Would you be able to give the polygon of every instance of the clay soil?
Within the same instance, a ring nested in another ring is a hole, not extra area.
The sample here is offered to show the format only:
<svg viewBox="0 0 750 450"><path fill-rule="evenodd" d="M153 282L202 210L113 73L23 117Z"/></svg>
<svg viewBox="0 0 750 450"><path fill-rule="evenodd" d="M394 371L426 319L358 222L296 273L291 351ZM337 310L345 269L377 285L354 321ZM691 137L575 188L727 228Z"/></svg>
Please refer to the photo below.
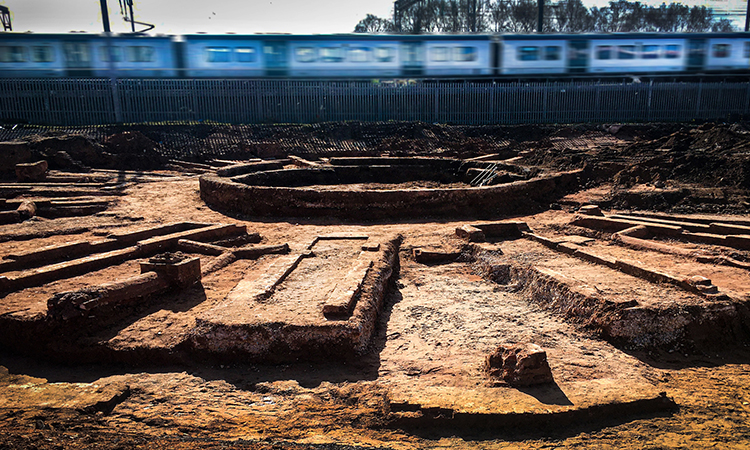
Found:
<svg viewBox="0 0 750 450"><path fill-rule="evenodd" d="M476 219L463 217L429 220L411 217L392 223L299 217L255 218L210 209L200 198L198 172L211 171L219 158L238 160L295 155L320 162L331 155L442 156L511 160L518 171L586 169L579 191L561 194L554 203L508 219L523 221L539 236L573 236L598 254L630 260L680 276L705 275L737 302L747 302L750 291L747 269L701 263L687 258L614 245L608 233L569 224L580 206L597 203L606 213L665 212L711 221L750 221L750 132L744 124L660 125L596 127L452 127L423 124L330 124L312 128L263 126L254 130L219 127L138 128L138 136L89 137L66 156L42 137L31 138L31 156L56 159L55 174L90 174L128 159L128 170L149 170L138 176L120 174L127 184L105 211L81 218L33 219L0 227L2 255L80 240L96 241L109 234L176 222L239 223L262 236L262 244L288 244L293 253L304 251L316 236L343 232L379 243L401 234L400 268L378 320L374 337L364 354L351 357L299 360L276 364L181 356L197 318L222 301L241 279L264 270L275 256L238 261L203 278L200 286L155 297L149 303L90 320L73 333L44 338L25 335L0 351L0 449L221 449L518 448L750 448L750 340L742 337L727 344L722 329L704 330L709 339L658 346L629 345L604 339L601 331L582 320L530 300L525 289L486 278L453 230ZM566 256L524 238L483 243L486 251L566 277L616 301L661 304L701 305L706 299L676 287L651 283ZM316 249L321 262L305 261L278 293L273 320L312 319L328 272L359 252L359 241L322 241ZM488 380L482 369L484 358L500 344L533 342L545 348L556 383L551 386L520 389ZM2 296L0 315L14 323L41 324L50 295L138 274L137 261L131 261ZM672 241L672 246L750 262L750 250ZM462 254L458 259L440 264L421 264L412 257L414 248ZM189 156L158 137L169 132L191 142ZM667 396L667 408L617 407ZM416 414L412 405L431 406L438 412L430 417ZM442 420L440 410L465 413L461 421ZM566 412L579 408L591 412L566 421ZM522 418L512 423L505 419L516 412ZM233 140L238 134L249 140L243 145ZM198 253L204 266L212 259Z"/></svg>

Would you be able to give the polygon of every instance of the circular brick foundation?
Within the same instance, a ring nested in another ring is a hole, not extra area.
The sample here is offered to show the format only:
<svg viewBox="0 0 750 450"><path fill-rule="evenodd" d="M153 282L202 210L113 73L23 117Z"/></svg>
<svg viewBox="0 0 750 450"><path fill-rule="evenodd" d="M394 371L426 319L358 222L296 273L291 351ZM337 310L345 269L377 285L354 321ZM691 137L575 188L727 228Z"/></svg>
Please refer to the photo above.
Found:
<svg viewBox="0 0 750 450"><path fill-rule="evenodd" d="M455 185L467 179L468 170L478 166L461 160L416 158L331 158L331 165L302 168L279 168L282 164L269 167L267 162L243 165L242 169L228 168L215 175L203 175L200 179L201 198L210 206L222 212L254 216L295 217L333 217L350 220L393 219L432 217L492 217L536 210L548 207L550 203L579 185L580 171L541 175L532 179L491 186L456 188L398 188L399 183L405 185L417 181L429 181ZM397 187L393 189L367 188L367 183L386 183Z"/></svg>

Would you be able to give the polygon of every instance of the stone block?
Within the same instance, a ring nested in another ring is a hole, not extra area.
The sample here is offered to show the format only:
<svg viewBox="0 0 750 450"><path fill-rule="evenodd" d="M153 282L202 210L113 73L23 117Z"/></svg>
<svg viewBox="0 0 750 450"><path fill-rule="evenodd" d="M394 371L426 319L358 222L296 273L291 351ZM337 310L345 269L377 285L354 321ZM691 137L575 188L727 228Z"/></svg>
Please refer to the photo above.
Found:
<svg viewBox="0 0 750 450"><path fill-rule="evenodd" d="M108 305L115 305L134 302L138 299L142 299L170 288L171 284L162 274L151 271L146 273L120 281L117 281L96 286L89 286L79 290L57 293L52 296L47 302L48 317L55 319L63 320L90 315L98 308Z"/></svg>
<svg viewBox="0 0 750 450"><path fill-rule="evenodd" d="M500 222L480 224L475 224L473 226L482 230L486 237L512 238L521 237L523 231L530 231L530 229L525 222L515 221L510 221L506 222Z"/></svg>
<svg viewBox="0 0 750 450"><path fill-rule="evenodd" d="M580 249L580 246L577 245L573 243L567 242L563 242L557 245L557 250L567 254L573 255L576 251Z"/></svg>
<svg viewBox="0 0 750 450"><path fill-rule="evenodd" d="M708 232L713 234L734 235L750 235L750 227L745 226L741 225L732 224L716 223L710 223Z"/></svg>
<svg viewBox="0 0 750 450"><path fill-rule="evenodd" d="M18 206L17 210L21 219L21 220L25 220L35 216L37 212L37 208L35 203L29 200L25 200Z"/></svg>
<svg viewBox="0 0 750 450"><path fill-rule="evenodd" d="M42 160L32 163L22 163L16 164L15 168L16 178L18 182L39 181L45 180L47 176L48 166L47 161Z"/></svg>
<svg viewBox="0 0 750 450"><path fill-rule="evenodd" d="M414 260L422 264L436 264L449 263L454 261L461 255L461 251L450 252L431 250L427 250L420 248L415 248L413 251L413 256Z"/></svg>
<svg viewBox="0 0 750 450"><path fill-rule="evenodd" d="M233 254L239 259L256 259L267 254L284 254L289 253L290 249L288 243L277 245L249 246L242 247L232 250Z"/></svg>
<svg viewBox="0 0 750 450"><path fill-rule="evenodd" d="M623 230L615 234L625 236L629 236L635 238L645 238L649 235L647 226L642 225L636 225L638 226L631 227Z"/></svg>
<svg viewBox="0 0 750 450"><path fill-rule="evenodd" d="M485 240L485 236L484 232L480 229L471 225L466 224L460 227L457 227L455 231L456 234L459 238L464 239L470 242L482 242Z"/></svg>
<svg viewBox="0 0 750 450"><path fill-rule="evenodd" d="M597 205L585 205L581 207L580 207L578 211L581 214L591 216L605 216Z"/></svg>
<svg viewBox="0 0 750 450"><path fill-rule="evenodd" d="M180 239L177 243L178 250L190 253L196 253L214 256L218 256L230 249L215 245L194 241L187 239Z"/></svg>
<svg viewBox="0 0 750 450"><path fill-rule="evenodd" d="M546 353L540 346L530 343L525 343L508 346L500 345L485 360L485 370L490 378L503 380L512 386L527 386L554 382L550 367L548 363Z"/></svg>
<svg viewBox="0 0 750 450"><path fill-rule="evenodd" d="M696 286L700 285L707 286L712 285L712 281L709 279L705 277L698 275L688 277L685 281L688 284L692 286Z"/></svg>
<svg viewBox="0 0 750 450"><path fill-rule="evenodd" d="M153 257L146 262L140 262L141 273L151 272L155 272L167 278L172 285L183 287L189 286L201 280L200 258L196 257L189 257L178 252L176 253L167 252Z"/></svg>
<svg viewBox="0 0 750 450"><path fill-rule="evenodd" d="M547 247L552 249L556 249L559 241L531 233L525 233L524 236Z"/></svg>
<svg viewBox="0 0 750 450"><path fill-rule="evenodd" d="M16 210L10 211L0 211L0 224L6 224L17 223L21 221L21 217L20 213Z"/></svg>
<svg viewBox="0 0 750 450"><path fill-rule="evenodd" d="M746 250L750 250L750 235L727 235L725 241L728 246L738 249Z"/></svg>

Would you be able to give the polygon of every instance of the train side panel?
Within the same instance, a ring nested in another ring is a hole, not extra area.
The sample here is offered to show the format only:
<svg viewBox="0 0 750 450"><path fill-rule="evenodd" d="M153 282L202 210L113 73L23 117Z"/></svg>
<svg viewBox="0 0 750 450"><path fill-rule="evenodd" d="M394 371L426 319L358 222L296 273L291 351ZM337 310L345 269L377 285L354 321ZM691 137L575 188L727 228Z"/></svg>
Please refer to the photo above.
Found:
<svg viewBox="0 0 750 450"><path fill-rule="evenodd" d="M0 33L0 78L23 78L27 77L34 78L63 77L67 75L61 37L57 35L32 35L16 33Z"/></svg>
<svg viewBox="0 0 750 450"><path fill-rule="evenodd" d="M491 75L493 72L491 64L491 44L489 40L455 40L448 38L440 41L426 41L425 50L424 76L474 76Z"/></svg>
<svg viewBox="0 0 750 450"><path fill-rule="evenodd" d="M708 71L715 71L732 72L750 69L750 37L744 39L722 38L714 38L708 39L706 51L705 68Z"/></svg>
<svg viewBox="0 0 750 450"><path fill-rule="evenodd" d="M177 76L177 64L172 47L172 40L168 37L152 37L130 36L125 35L110 38L102 37L92 42L92 64L95 76L102 77L110 76L110 70L115 70L118 77L125 78L172 78Z"/></svg>
<svg viewBox="0 0 750 450"><path fill-rule="evenodd" d="M684 71L687 63L687 39L666 37L656 38L628 37L624 38L594 38L590 40L591 57L589 67L590 74L636 74L659 73L678 73Z"/></svg>
<svg viewBox="0 0 750 450"><path fill-rule="evenodd" d="M568 52L568 41L564 39L557 39L550 37L543 39L525 39L518 37L510 37L501 41L500 59L501 63L499 73L503 75L527 75L564 74L566 70L566 60Z"/></svg>
<svg viewBox="0 0 750 450"><path fill-rule="evenodd" d="M264 51L263 39L258 36L206 35L189 35L182 46L184 50L185 76L190 77L203 78L207 77L218 78L226 77L228 78L245 77L252 78L265 76Z"/></svg>
<svg viewBox="0 0 750 450"><path fill-rule="evenodd" d="M400 75L401 65L400 60L399 41L385 38L381 40L357 40L353 39L331 40L318 40L314 38L289 41L289 77L395 77Z"/></svg>

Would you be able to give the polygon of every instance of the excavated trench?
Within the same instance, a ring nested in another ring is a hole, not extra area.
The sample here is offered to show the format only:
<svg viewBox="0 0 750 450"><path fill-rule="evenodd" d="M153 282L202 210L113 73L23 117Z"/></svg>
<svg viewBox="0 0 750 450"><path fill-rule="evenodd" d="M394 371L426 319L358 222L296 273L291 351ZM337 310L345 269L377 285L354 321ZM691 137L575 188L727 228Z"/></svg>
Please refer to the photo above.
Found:
<svg viewBox="0 0 750 450"><path fill-rule="evenodd" d="M747 192L740 186L699 186L682 177L687 172L676 155L670 164L626 168L630 148L573 150L591 140L547 136L535 152L494 148L495 154L452 157L296 155L276 154L265 160L206 162L170 161L183 172L78 175L56 171L47 183L4 184L6 216L14 218L0 233L3 251L0 308L0 345L7 351L70 364L123 363L148 369L174 363L189 369L210 363L232 372L251 366L250 382L293 403L265 401L264 391L252 392L268 417L294 409L325 382L365 384L387 392L379 401L377 424L432 439L482 432L494 437L500 428L531 430L611 423L675 414L676 402L657 385L658 371L639 356L642 352L700 355L746 346L750 339L750 222L741 217L643 213L611 209L616 206L662 210L677 203L686 212L739 208ZM530 343L545 349L554 382L523 388L490 380L482 367L497 347ZM23 221L20 208L30 201L61 215ZM135 416L138 399L121 391L108 414L127 409ZM107 193L107 201L75 200L76 189L91 197L97 189ZM682 134L649 143L660 154L669 142L687 140ZM312 378L291 390L287 377ZM617 153L617 163L606 162L606 153ZM595 137L614 146L615 137ZM54 183L73 183L61 191Z"/></svg>

